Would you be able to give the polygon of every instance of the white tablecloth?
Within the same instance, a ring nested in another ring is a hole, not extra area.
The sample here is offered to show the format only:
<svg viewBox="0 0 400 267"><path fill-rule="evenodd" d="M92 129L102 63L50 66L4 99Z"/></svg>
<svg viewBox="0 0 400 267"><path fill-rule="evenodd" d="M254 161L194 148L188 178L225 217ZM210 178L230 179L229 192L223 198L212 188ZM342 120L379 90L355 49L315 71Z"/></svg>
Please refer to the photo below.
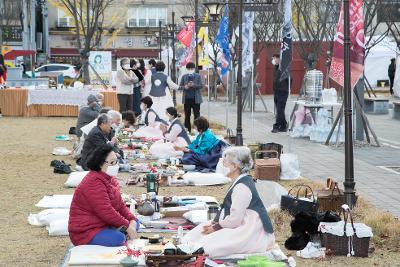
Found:
<svg viewBox="0 0 400 267"><path fill-rule="evenodd" d="M36 89L34 90L28 90L28 95L27 104L28 106L33 105L60 105L79 106L83 105L87 103L87 98L90 94L94 94L98 93L94 91L80 90L63 90L57 89L40 90Z"/></svg>

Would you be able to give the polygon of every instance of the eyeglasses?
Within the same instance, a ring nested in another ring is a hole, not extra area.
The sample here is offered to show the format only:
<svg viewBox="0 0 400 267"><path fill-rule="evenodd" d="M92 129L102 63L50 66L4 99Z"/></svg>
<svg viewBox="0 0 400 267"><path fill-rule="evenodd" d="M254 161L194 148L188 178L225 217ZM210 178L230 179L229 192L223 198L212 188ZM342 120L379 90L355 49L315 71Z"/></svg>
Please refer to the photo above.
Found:
<svg viewBox="0 0 400 267"><path fill-rule="evenodd" d="M110 165L113 166L117 164L118 162L117 158L116 160L106 161L105 162Z"/></svg>

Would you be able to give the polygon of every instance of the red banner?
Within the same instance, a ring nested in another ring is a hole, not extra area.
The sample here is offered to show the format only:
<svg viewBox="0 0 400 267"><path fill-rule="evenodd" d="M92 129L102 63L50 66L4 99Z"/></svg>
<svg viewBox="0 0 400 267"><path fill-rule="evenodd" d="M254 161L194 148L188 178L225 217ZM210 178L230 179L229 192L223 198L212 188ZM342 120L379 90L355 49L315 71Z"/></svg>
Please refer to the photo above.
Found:
<svg viewBox="0 0 400 267"><path fill-rule="evenodd" d="M187 27L184 28L178 33L177 38L181 43L187 47L190 47L192 41L193 33L194 35L195 23L193 22L189 22L187 26Z"/></svg>
<svg viewBox="0 0 400 267"><path fill-rule="evenodd" d="M364 65L364 52L365 48L364 43L364 22L362 6L363 1L357 0L350 0L350 38L351 42L350 47L351 77L351 85L353 89L363 73ZM342 86L344 85L344 12L343 3L342 5L339 20L334 41L334 45L330 73L330 78Z"/></svg>

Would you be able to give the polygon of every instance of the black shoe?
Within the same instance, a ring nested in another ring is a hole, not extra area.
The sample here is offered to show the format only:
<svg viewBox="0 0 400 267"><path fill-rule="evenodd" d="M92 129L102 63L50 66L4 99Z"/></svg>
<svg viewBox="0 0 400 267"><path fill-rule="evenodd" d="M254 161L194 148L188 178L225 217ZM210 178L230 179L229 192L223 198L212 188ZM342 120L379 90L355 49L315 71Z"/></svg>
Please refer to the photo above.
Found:
<svg viewBox="0 0 400 267"><path fill-rule="evenodd" d="M278 132L287 132L288 128L287 130L287 127L283 128L278 129Z"/></svg>
<svg viewBox="0 0 400 267"><path fill-rule="evenodd" d="M70 167L70 165L68 165L64 163L65 164L56 165L54 168L54 173L65 174L70 174L72 171Z"/></svg>
<svg viewBox="0 0 400 267"><path fill-rule="evenodd" d="M278 133L279 131L279 129L275 128L271 130L271 133Z"/></svg>
<svg viewBox="0 0 400 267"><path fill-rule="evenodd" d="M63 161L57 160L53 160L52 162L51 160L50 166L53 167L58 166L66 163Z"/></svg>

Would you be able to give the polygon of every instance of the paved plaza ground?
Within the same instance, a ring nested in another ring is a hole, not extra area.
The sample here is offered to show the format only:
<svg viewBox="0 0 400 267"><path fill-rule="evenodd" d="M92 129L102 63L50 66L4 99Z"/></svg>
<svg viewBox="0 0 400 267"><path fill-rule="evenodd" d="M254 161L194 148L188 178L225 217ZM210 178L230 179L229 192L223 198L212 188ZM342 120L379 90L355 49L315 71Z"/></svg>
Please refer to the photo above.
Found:
<svg viewBox="0 0 400 267"><path fill-rule="evenodd" d="M400 121L392 119L391 112L387 115L367 115L372 127L375 131L381 143L381 147L368 146L354 147L354 163L356 187L357 192L369 200L378 208L388 211L400 218L400 174L380 167L381 166L400 166ZM256 113L247 112L243 113L243 128L244 142L248 144L258 142L276 142L284 145L284 151L298 154L302 176L315 180L323 181L328 177L333 177L340 182L344 181L344 147L326 146L306 139L290 138L287 133L270 133L274 122L273 101L273 96L263 96L269 112L266 113L261 101L256 100ZM206 116L210 115L210 120L225 125L227 120L229 128L236 129L236 105L226 104L223 100L206 102L202 106L201 113ZM286 109L287 118L294 105L293 101L298 97L293 95Z"/></svg>

